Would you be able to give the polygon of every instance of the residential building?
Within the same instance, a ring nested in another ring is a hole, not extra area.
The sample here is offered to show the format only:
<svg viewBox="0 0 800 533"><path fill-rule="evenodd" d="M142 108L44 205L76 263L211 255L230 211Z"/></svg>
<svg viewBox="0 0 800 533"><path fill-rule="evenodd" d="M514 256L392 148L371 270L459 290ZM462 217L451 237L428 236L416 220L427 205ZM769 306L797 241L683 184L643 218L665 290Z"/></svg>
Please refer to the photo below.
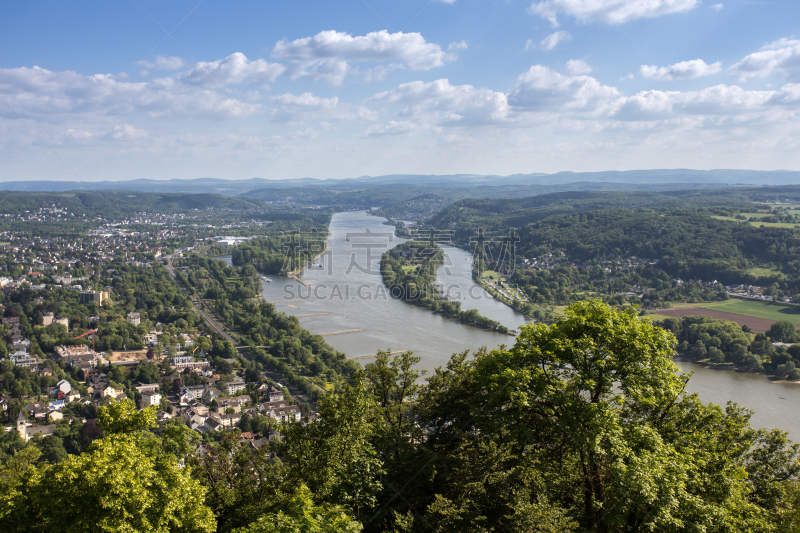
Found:
<svg viewBox="0 0 800 533"><path fill-rule="evenodd" d="M266 392L265 396L266 396L269 402L281 401L284 400L284 393L273 385L270 385Z"/></svg>
<svg viewBox="0 0 800 533"><path fill-rule="evenodd" d="M140 313L136 312L129 312L126 317L127 322L132 323L130 324L139 325L141 322Z"/></svg>
<svg viewBox="0 0 800 533"><path fill-rule="evenodd" d="M242 381L231 381L226 384L226 390L228 395L233 395L246 388L246 384Z"/></svg>
<svg viewBox="0 0 800 533"><path fill-rule="evenodd" d="M172 366L177 370L192 369L203 369L211 367L208 361L195 361L192 356L179 356L173 358L172 362Z"/></svg>
<svg viewBox="0 0 800 533"><path fill-rule="evenodd" d="M109 293L105 291L98 291L88 290L80 292L80 303L83 304L95 303L101 306L109 297Z"/></svg>
<svg viewBox="0 0 800 533"><path fill-rule="evenodd" d="M142 402L141 400L142 407L157 405L160 405L161 399L161 395L157 392L148 390L148 391L142 393Z"/></svg>
<svg viewBox="0 0 800 533"><path fill-rule="evenodd" d="M65 394L69 393L72 389L71 385L70 385L69 381L65 380L60 380L56 385L56 389L63 394Z"/></svg>
<svg viewBox="0 0 800 533"><path fill-rule="evenodd" d="M202 397L205 390L205 385L197 385L195 386L184 386L180 388L180 392L182 396L186 394L189 400L200 400Z"/></svg>

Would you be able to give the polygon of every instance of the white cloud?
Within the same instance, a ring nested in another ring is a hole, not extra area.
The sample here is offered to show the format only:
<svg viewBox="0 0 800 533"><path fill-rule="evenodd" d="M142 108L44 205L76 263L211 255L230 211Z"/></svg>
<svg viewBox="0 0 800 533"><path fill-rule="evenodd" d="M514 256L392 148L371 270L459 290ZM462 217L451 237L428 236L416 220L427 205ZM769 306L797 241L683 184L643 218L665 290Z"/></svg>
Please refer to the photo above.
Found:
<svg viewBox="0 0 800 533"><path fill-rule="evenodd" d="M641 65L640 72L643 77L660 81L692 79L716 74L721 71L721 62L716 62L712 64L707 64L701 59L697 59L676 63L667 67L659 67L651 65Z"/></svg>
<svg viewBox="0 0 800 533"><path fill-rule="evenodd" d="M113 75L99 74L87 76L71 71L51 71L34 66L8 69L0 69L0 93L9 104L23 116L34 117L50 122L57 122L75 114L102 116L113 116L126 115L139 112L154 117L185 118L193 117L219 119L240 117L262 112L263 106L229 97L212 90L178 84L171 78L161 78L146 82L118 81ZM0 106L0 115L16 119L16 114L10 111L7 106Z"/></svg>
<svg viewBox="0 0 800 533"><path fill-rule="evenodd" d="M463 125L470 124L483 124L505 122L508 114L508 102L505 94L488 89L477 89L470 85L453 86L446 78L430 82L417 81L403 84L394 89L376 94L371 100L376 102L396 104L405 106L401 112L401 116L413 116L432 123L442 123Z"/></svg>
<svg viewBox="0 0 800 533"><path fill-rule="evenodd" d="M104 138L108 140L121 141L135 141L144 139L148 137L148 133L144 130L140 129L128 124L117 125L110 131L105 134Z"/></svg>
<svg viewBox="0 0 800 533"><path fill-rule="evenodd" d="M183 59L176 56L164 56L158 55L153 62L151 62L144 60L136 62L135 64L148 69L172 71L181 69L184 65Z"/></svg>
<svg viewBox="0 0 800 533"><path fill-rule="evenodd" d="M632 73L629 74L620 78L620 81L622 81L634 79L635 75Z"/></svg>
<svg viewBox="0 0 800 533"><path fill-rule="evenodd" d="M273 97L272 101L280 107L271 114L271 119L276 122L296 123L300 121L305 121L314 116L324 115L326 120L339 121L373 121L377 119L377 113L362 105L355 106L351 104L340 104L338 97L328 98L316 96L309 92L298 95L287 93Z"/></svg>
<svg viewBox="0 0 800 533"><path fill-rule="evenodd" d="M557 15L561 13L573 16L581 23L598 22L610 24L621 24L643 18L651 18L669 14L686 12L699 5L699 0L546 0L534 3L530 6L530 11L550 21L554 26L558 26Z"/></svg>
<svg viewBox="0 0 800 533"><path fill-rule="evenodd" d="M533 40L527 40L525 48L527 50L536 49L549 51L555 48L559 42L567 42L571 40L571 35L566 31L559 31L551 34L544 38L538 45L533 42Z"/></svg>
<svg viewBox="0 0 800 533"><path fill-rule="evenodd" d="M456 51L469 48L468 47L468 43L467 45L466 41L462 40L463 41L450 43L448 46L448 51Z"/></svg>
<svg viewBox="0 0 800 533"><path fill-rule="evenodd" d="M620 120L633 121L648 121L673 119L677 117L695 117L707 122L714 123L748 115L765 118L764 115L775 111L774 106L789 103L796 105L800 102L800 87L791 84L780 91L749 91L737 86L718 85L697 91L643 91L619 101L619 106L614 116Z"/></svg>
<svg viewBox="0 0 800 533"><path fill-rule="evenodd" d="M418 127L418 125L414 123L406 121L391 121L387 124L383 125L378 124L370 127L365 131L365 135L373 137L390 136L395 136L407 134L415 131Z"/></svg>
<svg viewBox="0 0 800 533"><path fill-rule="evenodd" d="M718 12L725 6L721 3L719 3L711 6L711 8Z"/></svg>
<svg viewBox="0 0 800 533"><path fill-rule="evenodd" d="M308 110L320 110L332 107L336 107L338 103L338 97L326 98L315 96L309 92L298 95L288 93L277 96L272 99L277 103L287 107L300 108Z"/></svg>
<svg viewBox="0 0 800 533"><path fill-rule="evenodd" d="M198 62L194 67L178 76L179 81L187 84L212 87L218 85L238 84L243 82L266 83L271 83L286 70L286 67L278 63L270 63L262 59L250 61L244 54L236 52L223 59L209 62Z"/></svg>
<svg viewBox="0 0 800 533"><path fill-rule="evenodd" d="M435 0L443 3L448 4L450 5L455 4L456 0Z"/></svg>
<svg viewBox="0 0 800 533"><path fill-rule="evenodd" d="M511 106L531 111L567 110L593 112L602 108L621 96L616 88L603 85L594 78L585 75L571 76L566 76L551 70L547 66L535 65L526 72L518 77L516 85L508 95L508 101Z"/></svg>
<svg viewBox="0 0 800 533"><path fill-rule="evenodd" d="M588 74L593 70L592 67L582 60L571 59L567 61L566 66L567 70L573 75Z"/></svg>
<svg viewBox="0 0 800 533"><path fill-rule="evenodd" d="M737 77L741 82L758 77L764 77L774 73L794 81L800 80L800 40L783 38L763 47L757 52L748 55L743 59L729 68L728 73Z"/></svg>
<svg viewBox="0 0 800 533"><path fill-rule="evenodd" d="M445 64L456 59L455 54L446 52L437 44L427 42L420 33L407 33L399 32L392 34L385 30L370 33L363 36L353 36L347 33L329 30L321 32L314 36L289 41L284 39L275 44L271 55L277 59L291 62L287 75L294 79L305 75L315 80L322 79L334 85L340 85L350 69L350 62L390 62L397 63L412 70L428 70ZM460 48L462 43L456 43L456 49Z"/></svg>
<svg viewBox="0 0 800 533"><path fill-rule="evenodd" d="M365 82L382 81L394 70L403 69L403 65L395 63L393 63L386 65L379 65L376 67L370 69L358 71L359 81Z"/></svg>

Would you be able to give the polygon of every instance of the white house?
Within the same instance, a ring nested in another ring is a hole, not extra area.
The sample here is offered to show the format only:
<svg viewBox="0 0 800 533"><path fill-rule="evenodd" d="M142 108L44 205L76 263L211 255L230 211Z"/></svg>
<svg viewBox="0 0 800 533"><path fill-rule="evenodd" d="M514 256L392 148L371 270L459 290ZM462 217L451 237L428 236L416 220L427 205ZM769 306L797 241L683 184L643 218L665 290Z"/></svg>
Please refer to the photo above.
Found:
<svg viewBox="0 0 800 533"><path fill-rule="evenodd" d="M142 407L153 406L160 405L161 399L161 395L155 391L149 390L142 393Z"/></svg>
<svg viewBox="0 0 800 533"><path fill-rule="evenodd" d="M66 395L67 394L72 390L72 388L70 384L67 380L60 380L56 385L56 389L60 392Z"/></svg>
<svg viewBox="0 0 800 533"><path fill-rule="evenodd" d="M246 389L246 384L242 381L232 381L226 384L227 390L227 395L233 395L242 390Z"/></svg>

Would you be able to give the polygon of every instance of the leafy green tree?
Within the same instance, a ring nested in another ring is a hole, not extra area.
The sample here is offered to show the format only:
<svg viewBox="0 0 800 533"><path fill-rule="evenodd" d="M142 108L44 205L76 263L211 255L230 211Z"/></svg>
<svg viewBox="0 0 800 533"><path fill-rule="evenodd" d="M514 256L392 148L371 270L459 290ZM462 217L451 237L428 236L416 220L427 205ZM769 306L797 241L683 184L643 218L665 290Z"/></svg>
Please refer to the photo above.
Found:
<svg viewBox="0 0 800 533"><path fill-rule="evenodd" d="M683 393L686 381L672 361L675 339L670 333L638 318L634 309L618 310L596 300L573 304L553 326L525 325L513 348L478 354L473 363L461 356L434 374L420 396L417 422L428 429L427 446L433 452L427 477L433 493L421 518L404 511L404 519L412 523L408 530L525 531L523 517L534 516L553 530L627 531L769 530L768 521L757 502L747 497L752 487L748 482L744 462L755 441L755 432L748 426L749 413L731 404L725 411Z"/></svg>
<svg viewBox="0 0 800 533"><path fill-rule="evenodd" d="M42 459L52 464L56 464L64 460L68 455L61 438L55 435L49 435L43 439L40 447L42 451Z"/></svg>
<svg viewBox="0 0 800 533"><path fill-rule="evenodd" d="M204 505L205 488L192 478L188 470L180 467L174 438L160 439L145 430L155 425L153 411L149 409L137 412L129 399L100 408L99 418L108 435L93 442L81 456L69 456L58 464L28 469L21 487L10 502L10 512L0 520L0 527L5 531L87 531L123 532L134 531L169 532L213 532L216 526L211 510Z"/></svg>
<svg viewBox="0 0 800 533"><path fill-rule="evenodd" d="M335 505L340 505L352 510L356 517L365 516L377 501L377 493L381 490L380 477L383 472L383 467L371 442L375 429L374 420L375 402L363 373L355 376L351 384L347 385L340 394L323 397L319 405L320 421L310 425L290 424L285 428L285 461L288 466L288 480L297 487L304 484L313 492L317 500Z"/></svg>
<svg viewBox="0 0 800 533"><path fill-rule="evenodd" d="M797 337L796 329L793 323L788 321L777 321L771 325L766 334L773 342L793 342Z"/></svg>
<svg viewBox="0 0 800 533"><path fill-rule="evenodd" d="M236 529L234 533L359 533L362 529L361 524L352 518L340 507L323 503L318 505L314 503L313 494L307 487L301 485L283 510L263 516L249 526Z"/></svg>
<svg viewBox="0 0 800 533"><path fill-rule="evenodd" d="M144 384L157 383L159 378L159 367L150 361L143 361L138 364L136 375L136 380Z"/></svg>

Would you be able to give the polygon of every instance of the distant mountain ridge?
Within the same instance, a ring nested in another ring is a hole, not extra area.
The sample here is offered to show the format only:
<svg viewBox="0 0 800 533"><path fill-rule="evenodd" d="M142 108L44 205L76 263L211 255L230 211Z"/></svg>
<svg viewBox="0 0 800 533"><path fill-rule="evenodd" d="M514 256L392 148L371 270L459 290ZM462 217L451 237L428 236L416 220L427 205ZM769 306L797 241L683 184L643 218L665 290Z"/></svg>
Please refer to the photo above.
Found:
<svg viewBox="0 0 800 533"><path fill-rule="evenodd" d="M231 196L245 196L255 191L279 188L298 188L321 187L334 190L342 190L396 186L443 187L561 184L575 182L612 182L626 184L647 184L656 181L673 183L727 185L762 185L769 186L793 184L800 184L800 171L775 170L771 171L722 169L718 170L667 169L652 170L577 172L515 174L506 176L465 174L441 175L420 175L398 174L340 179L315 179L311 178L276 180L257 178L242 180L229 180L214 178L158 180L142 179L119 181L82 182L76 181L14 181L0 182L0 190L30 192L102 191L113 190L159 193L210 193Z"/></svg>

